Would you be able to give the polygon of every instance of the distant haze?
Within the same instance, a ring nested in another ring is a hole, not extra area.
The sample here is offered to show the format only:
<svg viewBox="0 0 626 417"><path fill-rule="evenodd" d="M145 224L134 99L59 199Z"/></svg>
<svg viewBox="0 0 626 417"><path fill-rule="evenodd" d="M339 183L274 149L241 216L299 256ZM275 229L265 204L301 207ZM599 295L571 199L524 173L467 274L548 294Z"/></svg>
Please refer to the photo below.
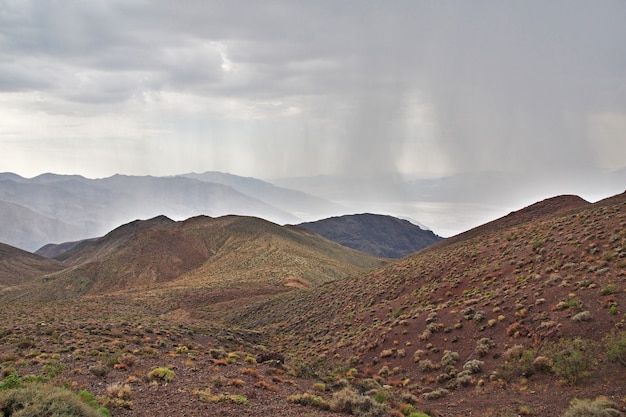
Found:
<svg viewBox="0 0 626 417"><path fill-rule="evenodd" d="M416 203L486 204L498 212L556 194L571 193L593 200L624 191L626 180L626 2L619 0L497 1L400 1L389 3L369 1L188 1L183 4L163 0L23 1L0 0L0 172L14 172L28 178L46 172L100 178L117 174L160 176L214 170L274 181L328 177L345 184L356 179L361 185L342 189L341 194L356 194L344 199L361 212L371 207L415 207ZM411 216L444 234L414 210L391 213ZM516 191L498 202L503 190ZM429 180L444 184L435 190ZM328 188L317 194L328 199Z"/></svg>

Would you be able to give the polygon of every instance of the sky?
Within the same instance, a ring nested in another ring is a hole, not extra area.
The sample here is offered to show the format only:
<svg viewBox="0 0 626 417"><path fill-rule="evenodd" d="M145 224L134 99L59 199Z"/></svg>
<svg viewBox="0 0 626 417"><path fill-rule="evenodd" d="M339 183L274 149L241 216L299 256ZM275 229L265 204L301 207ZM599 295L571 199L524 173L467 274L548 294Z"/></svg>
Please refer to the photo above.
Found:
<svg viewBox="0 0 626 417"><path fill-rule="evenodd" d="M326 175L363 178L384 177L402 181L495 173L529 177L529 181L561 183L565 177L575 193L577 184L602 188L602 175L626 169L626 4L623 0L477 1L231 1L193 0L178 2L162 0L0 0L0 169L29 177L46 172L104 177L119 173L133 175L166 175L213 170L266 179ZM602 192L624 191L621 183Z"/></svg>

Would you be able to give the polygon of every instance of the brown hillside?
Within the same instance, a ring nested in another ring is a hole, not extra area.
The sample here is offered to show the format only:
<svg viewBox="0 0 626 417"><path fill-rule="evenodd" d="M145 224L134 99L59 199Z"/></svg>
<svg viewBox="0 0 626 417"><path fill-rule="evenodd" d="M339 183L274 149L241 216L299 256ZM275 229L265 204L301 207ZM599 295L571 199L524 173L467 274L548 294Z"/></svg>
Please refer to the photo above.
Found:
<svg viewBox="0 0 626 417"><path fill-rule="evenodd" d="M216 218L200 216L179 223L163 217L143 221L136 221L121 227L98 239L82 242L60 256L67 268L46 277L29 292L30 299L67 299L82 295L95 295L126 291L166 290L166 298L176 291L193 293L196 304L202 302L201 289L226 288L260 285L286 290L286 286L314 286L380 265L380 260L348 249L309 232L289 227L282 227L258 218L231 216Z"/></svg>
<svg viewBox="0 0 626 417"><path fill-rule="evenodd" d="M58 271L64 267L58 262L41 257L14 247L0 243L0 291L4 288L17 285L25 284L36 277Z"/></svg>
<svg viewBox="0 0 626 417"><path fill-rule="evenodd" d="M551 197L516 211L514 211L505 216L442 241L439 245L446 245L458 242L491 232L496 232L503 229L516 226L524 223L535 222L541 219L546 219L587 207L591 204L578 196L572 195L560 195L562 196Z"/></svg>
<svg viewBox="0 0 626 417"><path fill-rule="evenodd" d="M271 334L276 340L275 348L291 356L303 372L315 374L324 379L353 378L352 385L358 386L371 378L389 387L388 402L397 406L408 401L441 416L560 415L573 397L592 398L604 394L626 406L626 374L621 366L610 358L605 337L616 332L626 339L626 193L594 204L569 196L546 200L358 278L338 281L311 292L284 295L237 314L236 322ZM569 375L558 369L568 348L591 360L590 368L575 372L581 361L569 365ZM584 342L585 350L573 349ZM576 337L582 338L583 342L572 341Z"/></svg>

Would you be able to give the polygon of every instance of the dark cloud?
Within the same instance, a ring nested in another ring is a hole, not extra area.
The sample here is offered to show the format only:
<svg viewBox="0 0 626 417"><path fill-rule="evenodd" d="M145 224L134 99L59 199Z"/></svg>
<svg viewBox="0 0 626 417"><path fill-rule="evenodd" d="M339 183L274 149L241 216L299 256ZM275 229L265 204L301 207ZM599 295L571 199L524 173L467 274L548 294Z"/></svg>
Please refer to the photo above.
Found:
<svg viewBox="0 0 626 417"><path fill-rule="evenodd" d="M143 144L152 140L182 144L175 159L202 166L198 150L213 154L211 161L233 159L227 165L260 176L326 173L399 176L399 172L416 176L442 172L509 171L534 173L573 172L603 168L597 156L625 151L616 139L626 114L626 8L622 1L436 2L401 1L388 4L372 1L261 2L167 1L8 1L0 2L0 94L30 93L43 97L37 108L51 117L105 118L112 125L120 125L131 148L139 135ZM72 130L72 136L98 137L87 122ZM32 134L17 120L15 130L25 137ZM254 161L257 154L271 163ZM445 170L432 168L445 162Z"/></svg>

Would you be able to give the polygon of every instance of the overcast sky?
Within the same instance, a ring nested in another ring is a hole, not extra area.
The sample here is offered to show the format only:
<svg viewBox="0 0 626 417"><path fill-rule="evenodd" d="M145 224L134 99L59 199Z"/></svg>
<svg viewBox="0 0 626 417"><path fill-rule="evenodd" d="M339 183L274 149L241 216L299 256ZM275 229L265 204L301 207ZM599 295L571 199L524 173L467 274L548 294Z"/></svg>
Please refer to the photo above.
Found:
<svg viewBox="0 0 626 417"><path fill-rule="evenodd" d="M249 1L23 0L0 0L0 170L31 176L45 172L76 173L93 178L117 173L162 175L216 170L265 179L323 174L362 175L386 173L412 179L482 172L512 172L546 176L594 173L623 169L626 165L626 1L604 1Z"/></svg>

